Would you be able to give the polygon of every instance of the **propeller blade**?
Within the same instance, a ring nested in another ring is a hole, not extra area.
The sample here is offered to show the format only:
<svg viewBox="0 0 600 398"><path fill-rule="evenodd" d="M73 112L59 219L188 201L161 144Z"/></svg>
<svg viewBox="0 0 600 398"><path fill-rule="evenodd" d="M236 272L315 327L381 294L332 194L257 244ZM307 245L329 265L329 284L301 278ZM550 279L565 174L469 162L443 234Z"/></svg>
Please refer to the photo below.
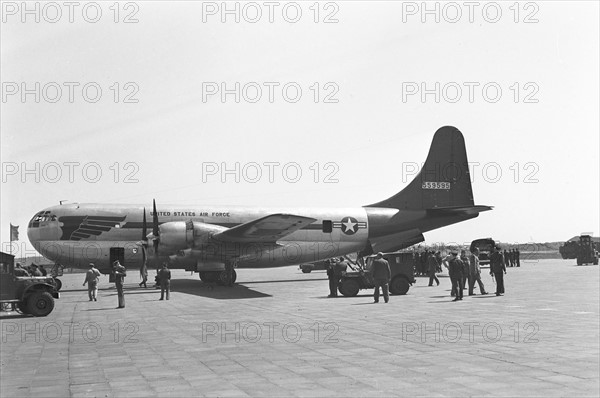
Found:
<svg viewBox="0 0 600 398"><path fill-rule="evenodd" d="M145 207L144 206L143 213L143 218L142 237L142 241L146 242L147 244L147 223Z"/></svg>
<svg viewBox="0 0 600 398"><path fill-rule="evenodd" d="M154 250L157 263L157 268L158 266L158 254L159 238L160 240L159 233L159 222L156 207L156 203L154 199L153 200L153 233L154 239L153 237Z"/></svg>

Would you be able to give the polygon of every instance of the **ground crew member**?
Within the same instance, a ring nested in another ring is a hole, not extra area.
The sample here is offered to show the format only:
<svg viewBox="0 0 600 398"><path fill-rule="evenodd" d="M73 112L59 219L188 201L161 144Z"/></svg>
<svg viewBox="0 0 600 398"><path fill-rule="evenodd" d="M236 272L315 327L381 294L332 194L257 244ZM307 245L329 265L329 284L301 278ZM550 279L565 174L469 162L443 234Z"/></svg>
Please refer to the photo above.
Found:
<svg viewBox="0 0 600 398"><path fill-rule="evenodd" d="M516 249L515 250L515 254L516 266L519 267L520 267L520 252L518 248Z"/></svg>
<svg viewBox="0 0 600 398"><path fill-rule="evenodd" d="M499 247L496 247L494 251L490 257L490 275L494 275L496 282L496 296L504 295L504 284L503 277L506 272L506 268L504 260Z"/></svg>
<svg viewBox="0 0 600 398"><path fill-rule="evenodd" d="M504 263L505 267L508 267L509 265L509 258L508 254L506 250L505 249L503 253Z"/></svg>
<svg viewBox="0 0 600 398"><path fill-rule="evenodd" d="M166 300L169 300L170 296L170 286L171 272L168 268L166 262L164 262L162 268L158 273L159 282L161 287L161 295L160 300L163 300L166 292Z"/></svg>
<svg viewBox="0 0 600 398"><path fill-rule="evenodd" d="M469 257L469 295L474 295L474 286L476 281L478 282L480 293L485 296L487 293L485 290L483 283L481 279L481 273L479 257L479 249L474 247L474 250Z"/></svg>
<svg viewBox="0 0 600 398"><path fill-rule="evenodd" d="M126 275L126 269L117 259L113 264L113 273L115 277L115 285L117 290L118 298L118 308L125 308L124 292L123 288L124 282L124 278Z"/></svg>
<svg viewBox="0 0 600 398"><path fill-rule="evenodd" d="M464 267L463 263L459 257L458 259L458 252L454 251L450 253L452 257L448 263L449 265L448 267L450 276L452 283L452 292L454 293L455 299L452 301L458 301L463 299L463 271Z"/></svg>
<svg viewBox="0 0 600 398"><path fill-rule="evenodd" d="M14 270L14 275L18 277L30 277L29 272L23 268L22 268L20 263L16 263Z"/></svg>
<svg viewBox="0 0 600 398"><path fill-rule="evenodd" d="M147 288L147 283L148 273L146 264L144 263L142 267L140 269L140 276L142 279L142 280L139 284L140 288L143 284L144 288Z"/></svg>
<svg viewBox="0 0 600 398"><path fill-rule="evenodd" d="M376 257L373 261L371 269L372 276L374 281L374 302L377 303L379 302L379 289L381 286L385 302L388 303L389 297L388 285L391 278L391 272L388 261L383 258L383 253L379 252Z"/></svg>
<svg viewBox="0 0 600 398"><path fill-rule="evenodd" d="M467 289L468 284L469 268L469 260L466 254L466 250L462 249L461 251L460 258L461 262L462 260L463 270L463 290Z"/></svg>
<svg viewBox="0 0 600 398"><path fill-rule="evenodd" d="M99 269L96 269L94 263L89 263L89 268L86 274L83 286L88 285L88 293L89 301L97 301L98 284L100 275Z"/></svg>
<svg viewBox="0 0 600 398"><path fill-rule="evenodd" d="M35 277L39 277L43 276L43 275L36 264L31 264L31 276Z"/></svg>
<svg viewBox="0 0 600 398"><path fill-rule="evenodd" d="M43 264L39 266L39 269L42 274L42 276L47 276L47 271L44 266Z"/></svg>
<svg viewBox="0 0 600 398"><path fill-rule="evenodd" d="M335 266L336 268L336 259L332 259L334 258L328 260L327 274L329 281L329 285L330 293L327 297L337 297L337 292L338 280L335 275L336 273Z"/></svg>
<svg viewBox="0 0 600 398"><path fill-rule="evenodd" d="M428 262L429 282L428 286L433 286L434 279L438 287L440 283L437 277L436 278L436 273L438 265L438 263L436 257L433 252L429 252Z"/></svg>

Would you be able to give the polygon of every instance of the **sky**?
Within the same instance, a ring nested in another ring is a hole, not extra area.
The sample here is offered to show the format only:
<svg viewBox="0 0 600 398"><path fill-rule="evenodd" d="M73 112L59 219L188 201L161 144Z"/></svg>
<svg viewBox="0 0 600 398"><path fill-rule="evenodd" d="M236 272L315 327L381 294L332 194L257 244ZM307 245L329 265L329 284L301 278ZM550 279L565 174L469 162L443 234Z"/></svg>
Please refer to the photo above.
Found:
<svg viewBox="0 0 600 398"><path fill-rule="evenodd" d="M364 1L302 2L193 2L79 2L71 8L63 3L3 2L0 28L2 99L0 113L2 177L0 239L4 252L9 238L9 223L20 226L19 251L30 250L26 234L28 220L38 211L62 201L112 203L171 204L328 207L362 206L387 198L406 186L426 157L435 130L448 124L459 128L465 137L476 204L495 206L475 219L426 233L426 243L467 242L484 236L511 243L563 241L586 231L599 235L599 218L599 2L476 2L472 3Z"/></svg>

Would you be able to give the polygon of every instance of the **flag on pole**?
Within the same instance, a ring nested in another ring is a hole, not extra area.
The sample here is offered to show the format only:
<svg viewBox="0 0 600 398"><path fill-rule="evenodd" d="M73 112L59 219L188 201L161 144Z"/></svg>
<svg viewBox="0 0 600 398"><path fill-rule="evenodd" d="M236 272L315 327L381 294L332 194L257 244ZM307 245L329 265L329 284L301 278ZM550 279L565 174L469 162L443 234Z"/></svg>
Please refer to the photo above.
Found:
<svg viewBox="0 0 600 398"><path fill-rule="evenodd" d="M11 242L14 241L18 241L19 239L19 232L18 230L19 226L13 226L11 223L10 226L10 238Z"/></svg>

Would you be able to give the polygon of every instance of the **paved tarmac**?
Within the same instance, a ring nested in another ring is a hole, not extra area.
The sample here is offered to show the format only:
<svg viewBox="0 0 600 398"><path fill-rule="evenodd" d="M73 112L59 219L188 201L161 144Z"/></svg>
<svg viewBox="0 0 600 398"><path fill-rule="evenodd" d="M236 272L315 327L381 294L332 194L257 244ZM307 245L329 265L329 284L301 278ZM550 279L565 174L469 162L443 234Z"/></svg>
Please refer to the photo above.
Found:
<svg viewBox="0 0 600 398"><path fill-rule="evenodd" d="M131 271L126 279L126 309L116 309L116 292L103 276L98 302L89 302L81 273L63 276L64 288L53 312L43 319L5 312L0 319L2 333L0 397L61 397L206 396L217 397L270 396L326 397L330 396L599 396L599 266L576 266L573 260L540 260L507 270L505 296L466 296L462 302L451 302L449 278L443 276L439 287L427 287L428 278L420 278L405 296L392 296L389 303L372 304L372 291L361 291L356 298L327 298L328 288L325 271L303 274L295 267L238 270L238 285L231 288L203 284L197 275L174 269L170 301L159 301L159 290L139 288L137 272ZM493 293L495 286L486 269L483 278L486 288Z"/></svg>

